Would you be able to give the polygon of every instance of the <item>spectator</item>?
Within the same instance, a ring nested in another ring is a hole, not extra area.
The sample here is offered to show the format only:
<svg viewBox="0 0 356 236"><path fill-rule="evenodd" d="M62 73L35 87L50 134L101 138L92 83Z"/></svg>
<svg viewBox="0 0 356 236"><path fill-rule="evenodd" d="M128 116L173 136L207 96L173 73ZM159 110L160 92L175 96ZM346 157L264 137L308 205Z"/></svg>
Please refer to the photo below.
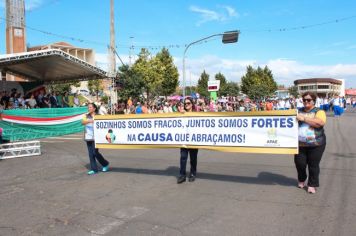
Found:
<svg viewBox="0 0 356 236"><path fill-rule="evenodd" d="M69 99L68 92L65 92L62 98L62 104L64 108L69 107L70 107L69 103Z"/></svg>
<svg viewBox="0 0 356 236"><path fill-rule="evenodd" d="M137 102L137 105L135 110L135 114L142 114L143 113L142 109L141 104L140 102Z"/></svg>
<svg viewBox="0 0 356 236"><path fill-rule="evenodd" d="M44 103L43 101L45 97L45 93L43 89L42 89L38 95L36 99L37 104L40 108L45 107L43 103Z"/></svg>
<svg viewBox="0 0 356 236"><path fill-rule="evenodd" d="M108 113L107 109L106 108L104 103L100 103L99 112L97 112L101 115L107 115Z"/></svg>
<svg viewBox="0 0 356 236"><path fill-rule="evenodd" d="M31 92L30 98L29 98L25 100L28 106L28 107L32 109L36 107L37 105L36 99L35 99L33 94Z"/></svg>
<svg viewBox="0 0 356 236"><path fill-rule="evenodd" d="M50 101L51 108L57 108L58 106L58 102L57 98L56 93L57 92L53 91L49 99Z"/></svg>
<svg viewBox="0 0 356 236"><path fill-rule="evenodd" d="M73 103L73 107L79 107L80 105L80 101L78 97L78 94L76 93L74 94Z"/></svg>

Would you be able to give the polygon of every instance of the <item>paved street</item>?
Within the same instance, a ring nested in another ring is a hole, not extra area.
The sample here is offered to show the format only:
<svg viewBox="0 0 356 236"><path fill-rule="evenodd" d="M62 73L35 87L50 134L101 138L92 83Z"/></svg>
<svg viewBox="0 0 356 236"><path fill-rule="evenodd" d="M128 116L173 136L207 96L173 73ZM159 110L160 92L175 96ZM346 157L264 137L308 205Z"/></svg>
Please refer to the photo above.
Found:
<svg viewBox="0 0 356 236"><path fill-rule="evenodd" d="M315 195L311 195L296 187L296 172L292 155L273 155L226 153L200 150L198 156L198 179L192 183L175 184L179 165L179 149L141 150L102 150L103 155L111 162L111 172L90 176L86 174L89 161L85 144L81 134L41 140L42 156L18 158L0 161L0 235L168 235L312 235L356 235L356 145L355 141L356 125L356 113L347 113L340 118L328 117L326 131L328 144L321 163L321 186Z"/></svg>

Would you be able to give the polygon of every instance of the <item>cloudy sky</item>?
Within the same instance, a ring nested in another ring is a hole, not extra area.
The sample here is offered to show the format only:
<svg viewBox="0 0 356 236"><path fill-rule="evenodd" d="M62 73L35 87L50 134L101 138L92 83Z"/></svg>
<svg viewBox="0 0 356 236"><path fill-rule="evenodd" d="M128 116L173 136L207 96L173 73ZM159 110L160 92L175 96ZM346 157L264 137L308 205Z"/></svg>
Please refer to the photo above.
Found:
<svg viewBox="0 0 356 236"><path fill-rule="evenodd" d="M151 0L115 0L115 30L117 50L124 63L134 60L142 47L147 48L154 55L164 47L168 48L175 60L175 64L182 76L182 58L186 45L208 36L232 30L240 30L239 42L232 44L222 44L219 36L191 45L186 54L186 66L187 84L195 85L203 69L213 78L216 73L222 72L228 80L238 82L248 66L269 66L277 83L289 86L297 79L323 77L345 79L347 87L356 87L356 32L354 28L356 21L356 2L347 0L298 0L276 0L272 1L258 0L251 1L233 0L208 1L204 0ZM32 46L64 41L79 47L92 48L96 51L98 65L107 70L107 45L109 44L110 0L26 0L27 43ZM5 0L0 2L0 34L5 38ZM5 39L0 41L0 54L5 54Z"/></svg>

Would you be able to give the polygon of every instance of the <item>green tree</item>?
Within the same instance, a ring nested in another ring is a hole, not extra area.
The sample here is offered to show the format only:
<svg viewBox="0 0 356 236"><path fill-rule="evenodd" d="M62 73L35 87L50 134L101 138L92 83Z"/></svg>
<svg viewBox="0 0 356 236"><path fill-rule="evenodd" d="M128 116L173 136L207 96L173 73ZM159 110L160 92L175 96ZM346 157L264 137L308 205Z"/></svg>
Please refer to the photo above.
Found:
<svg viewBox="0 0 356 236"><path fill-rule="evenodd" d="M200 77L198 81L197 88L197 92L201 95L199 96L205 97L209 97L208 86L209 76L204 70Z"/></svg>
<svg viewBox="0 0 356 236"><path fill-rule="evenodd" d="M235 82L227 82L226 85L224 92L224 96L228 95L231 96L238 96L239 94L240 89L239 88L238 84Z"/></svg>
<svg viewBox="0 0 356 236"><path fill-rule="evenodd" d="M102 80L96 79L98 80L89 80L88 83L88 88L90 92L91 93L95 93L98 99L98 96L99 92L103 90L103 87Z"/></svg>
<svg viewBox="0 0 356 236"><path fill-rule="evenodd" d="M288 90L291 95L295 97L298 97L299 93L298 92L298 87L294 85L294 86L289 87Z"/></svg>
<svg viewBox="0 0 356 236"><path fill-rule="evenodd" d="M153 60L151 59L151 55L147 49L143 48L142 48L140 53L138 56L138 58L132 67L134 74L141 78L145 83L144 82L144 87L148 97L150 97L150 95L155 95L157 87L162 84L163 77L164 76L160 74L161 68L161 64L159 60Z"/></svg>
<svg viewBox="0 0 356 236"><path fill-rule="evenodd" d="M248 65L246 74L241 78L241 88L242 92L249 96L249 97L254 99L259 98L261 98L272 95L277 89L277 83L274 81L272 72L271 71L266 65L264 69L263 69L259 67L257 69L253 69L250 65L249 67Z"/></svg>
<svg viewBox="0 0 356 236"><path fill-rule="evenodd" d="M144 88L145 83L142 76L137 75L134 70L127 65L122 65L124 66L119 67L118 75L118 79L120 83L122 86L118 90L118 96L122 99L126 101L129 97L136 98L137 98L143 93L145 86Z"/></svg>
<svg viewBox="0 0 356 236"><path fill-rule="evenodd" d="M178 87L179 81L179 76L177 68L174 64L174 63L173 59L168 50L168 49L164 48L155 56L154 60L155 60L159 61L156 63L160 64L159 71L160 75L162 75L162 79L161 84L156 88L157 92L161 95L167 96L175 92L176 88Z"/></svg>
<svg viewBox="0 0 356 236"><path fill-rule="evenodd" d="M219 73L215 75L215 79L220 81L220 88L218 92L219 96L226 96L227 92L226 94L226 88L227 82L225 76L221 73L219 71Z"/></svg>
<svg viewBox="0 0 356 236"><path fill-rule="evenodd" d="M71 91L71 86L78 87L80 86L80 82L76 81L74 82L58 83L54 83L46 85L46 91L54 91L58 94L64 94L66 92L70 93Z"/></svg>

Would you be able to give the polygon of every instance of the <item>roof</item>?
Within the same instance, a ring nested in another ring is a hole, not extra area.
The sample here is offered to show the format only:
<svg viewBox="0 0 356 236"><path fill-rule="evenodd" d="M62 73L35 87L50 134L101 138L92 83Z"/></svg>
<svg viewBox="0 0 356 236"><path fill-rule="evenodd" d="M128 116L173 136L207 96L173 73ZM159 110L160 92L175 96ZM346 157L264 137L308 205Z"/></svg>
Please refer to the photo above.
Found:
<svg viewBox="0 0 356 236"><path fill-rule="evenodd" d="M356 89L345 89L345 95L349 95L356 96Z"/></svg>
<svg viewBox="0 0 356 236"><path fill-rule="evenodd" d="M76 47L66 42L56 42L54 43L42 45L37 45L32 47L28 47L27 50L28 52L38 50L55 49L63 49L61 48L70 49L75 49L80 50L93 51L93 49L86 48L82 48Z"/></svg>
<svg viewBox="0 0 356 236"><path fill-rule="evenodd" d="M337 84L341 85L342 83L342 81L336 79L328 78L310 78L308 79L303 79L295 80L294 83L296 85L306 83L328 83Z"/></svg>
<svg viewBox="0 0 356 236"><path fill-rule="evenodd" d="M48 49L46 50L41 50L22 53L0 55L0 71L18 76L23 77L32 81L57 82L75 81L97 79L102 79L107 77L107 73L103 70L75 57L68 54L61 50L55 49Z"/></svg>

